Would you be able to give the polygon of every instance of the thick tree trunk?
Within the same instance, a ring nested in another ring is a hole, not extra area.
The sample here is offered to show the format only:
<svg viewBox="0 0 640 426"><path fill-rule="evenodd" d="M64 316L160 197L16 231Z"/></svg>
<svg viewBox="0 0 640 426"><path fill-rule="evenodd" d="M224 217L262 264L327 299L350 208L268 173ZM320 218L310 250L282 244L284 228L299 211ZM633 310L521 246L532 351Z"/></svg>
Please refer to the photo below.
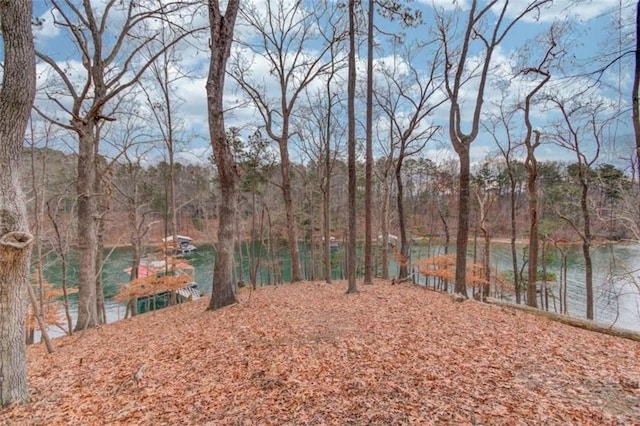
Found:
<svg viewBox="0 0 640 426"><path fill-rule="evenodd" d="M460 142L456 147L456 151L459 157L460 162L459 191L458 220L458 226L456 244L456 270L455 277L454 292L468 298L467 292L466 273L468 240L469 230L470 202L470 158L469 145Z"/></svg>
<svg viewBox="0 0 640 426"><path fill-rule="evenodd" d="M233 38L233 32L239 5L239 0L228 0L225 15L220 12L218 0L210 0L208 4L209 9L211 54L208 78L206 86L210 137L220 183L221 197L218 208L219 223L212 290L212 295L209 305L209 309L215 309L232 304L236 302L233 279L233 267L235 240L235 217L237 213L238 199L239 177L230 144L227 139L224 125L223 104L224 85L226 66Z"/></svg>
<svg viewBox="0 0 640 426"><path fill-rule="evenodd" d="M288 149L288 133L283 130L283 136L279 142L281 162L281 167L282 189L285 212L287 223L287 234L290 251L291 273L290 282L297 282L302 280L300 271L299 250L297 238L297 226L292 198L290 176L290 165Z"/></svg>
<svg viewBox="0 0 640 426"><path fill-rule="evenodd" d="M0 355L0 406L16 402L26 402L28 398L28 389L26 365L26 337L25 320L27 305L27 287L29 283L29 261L33 236L29 233L25 203L20 176L23 139L35 95L35 54L31 27L32 5L30 0L16 1L0 0L0 29L2 34L4 57L3 79L0 91L0 260Z"/></svg>
<svg viewBox="0 0 640 426"><path fill-rule="evenodd" d="M97 226L97 203L94 191L94 183L96 178L95 161L95 143L90 125L76 122L79 135L78 171L77 180L78 210L78 242L79 258L78 281L78 313L75 331L81 331L98 325L96 280L97 250L98 243Z"/></svg>

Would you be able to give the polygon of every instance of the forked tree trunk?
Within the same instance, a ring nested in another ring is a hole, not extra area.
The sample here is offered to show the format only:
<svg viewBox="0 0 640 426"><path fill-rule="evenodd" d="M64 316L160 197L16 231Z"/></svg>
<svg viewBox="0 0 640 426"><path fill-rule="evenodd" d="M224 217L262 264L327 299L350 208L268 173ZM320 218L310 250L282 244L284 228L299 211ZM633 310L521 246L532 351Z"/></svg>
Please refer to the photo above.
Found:
<svg viewBox="0 0 640 426"><path fill-rule="evenodd" d="M29 261L33 236L29 233L24 196L21 185L20 172L23 139L35 95L35 54L31 27L32 5L31 0L15 1L1 0L0 5L0 29L2 33L4 56L3 81L0 91L0 260L0 363L0 407L15 402L27 402L28 390L26 366L26 345L25 320L27 305L27 287L29 283Z"/></svg>

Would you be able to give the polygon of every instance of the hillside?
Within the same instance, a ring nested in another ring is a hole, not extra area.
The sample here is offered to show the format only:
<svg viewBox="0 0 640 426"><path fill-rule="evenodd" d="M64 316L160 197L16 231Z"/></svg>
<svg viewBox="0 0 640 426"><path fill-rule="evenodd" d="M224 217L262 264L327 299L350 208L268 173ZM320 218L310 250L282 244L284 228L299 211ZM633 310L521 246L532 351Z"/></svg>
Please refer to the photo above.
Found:
<svg viewBox="0 0 640 426"><path fill-rule="evenodd" d="M57 351L49 356L41 345L29 348L28 361L32 403L0 410L0 424L258 424L458 424L640 424L640 343L578 329L518 311L472 302L455 302L448 296L412 286L377 282L375 286L361 287L358 295L345 295L346 282L332 284L308 283L267 287L254 291L242 289L239 304L214 312L205 311L207 300L200 300L55 340Z"/></svg>

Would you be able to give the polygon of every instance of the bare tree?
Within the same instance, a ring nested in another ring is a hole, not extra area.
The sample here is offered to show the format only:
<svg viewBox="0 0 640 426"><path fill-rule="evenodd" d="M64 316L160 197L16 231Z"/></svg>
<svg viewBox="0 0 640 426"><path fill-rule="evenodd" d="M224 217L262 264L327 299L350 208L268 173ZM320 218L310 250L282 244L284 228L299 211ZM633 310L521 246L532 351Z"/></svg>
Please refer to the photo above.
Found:
<svg viewBox="0 0 640 426"><path fill-rule="evenodd" d="M298 121L301 136L300 143L302 151L306 153L310 160L321 169L321 176L318 182L318 190L321 195L322 202L323 256L323 273L326 283L332 283L331 258L331 214L332 174L337 157L341 151L341 145L344 141L344 127L340 121L334 117L341 104L341 100L338 94L340 87L332 83L337 72L331 71L324 87L313 93L307 92L307 106L304 114L308 119Z"/></svg>
<svg viewBox="0 0 640 426"><path fill-rule="evenodd" d="M591 256L591 247L593 240L591 210L589 203L589 193L593 178L593 166L598 159L608 127L612 121L612 115L607 116L609 112L609 106L596 99L590 99L584 100L585 95L581 94L580 99L564 99L558 96L551 96L550 100L560 112L561 116L552 135L553 140L559 145L575 153L576 161L574 167L570 167L570 173L576 180L579 186L579 215L575 215L575 207L572 211L561 211L556 208L557 214L572 227L582 242L582 249L585 266L586 315L588 319L594 319L593 266Z"/></svg>
<svg viewBox="0 0 640 426"><path fill-rule="evenodd" d="M77 176L79 269L78 274L78 314L76 331L96 326L100 321L98 304L103 295L98 295L100 254L100 200L101 178L100 141L109 124L114 121L119 98L127 93L167 47L179 42L187 33L179 29L170 43L157 45L155 40L159 31L148 25L153 18L171 22L171 15L188 6L187 2L132 2L125 3L115 0L106 1L100 10L87 0L80 6L74 0L51 0L54 23L59 27L67 30L77 52L82 59L81 68L77 69L59 62L39 51L36 55L50 67L58 82L58 86L50 86L45 97L59 109L55 112L47 111L45 107L39 107L38 111L45 117L76 135L78 140L78 172ZM152 54L141 54L151 48Z"/></svg>
<svg viewBox="0 0 640 426"><path fill-rule="evenodd" d="M23 139L35 95L36 70L33 37L31 24L32 4L30 0L18 1L0 1L0 27L3 45L4 61L2 84L0 91L0 205L2 209L0 224L0 256L3 260L0 269L0 351L0 407L15 402L26 402L29 396L27 382L25 320L27 305L27 288L29 284L29 262L33 237L29 231L24 195L22 190L19 170L21 165Z"/></svg>
<svg viewBox="0 0 640 426"><path fill-rule="evenodd" d="M506 172L509 183L509 202L510 224L510 243L513 279L514 288L516 303L521 304L521 290L516 241L517 241L517 189L519 172L523 167L522 163L515 158L521 145L515 141L515 137L512 133L513 122L516 115L515 110L505 105L503 98L498 106L499 110L498 114L494 120L487 120L484 125L494 140L505 162ZM498 127L503 127L504 133L499 132ZM509 91L509 88L505 88L505 92Z"/></svg>
<svg viewBox="0 0 640 426"><path fill-rule="evenodd" d="M406 222L407 216L404 211L404 197L402 175L403 163L405 159L422 151L428 142L438 130L438 126L426 124L426 119L439 106L446 102L446 98L440 95L440 81L437 77L436 72L439 68L440 52L436 48L428 71L424 77L412 64L413 59L421 50L421 46L407 46L404 53L405 59L393 56L392 64L388 65L382 63L379 67L379 74L384 76L384 88L377 89L375 96L380 107L390 119L392 143L397 146L397 159L395 163L395 172L397 195L397 203L400 232L400 250L401 258L398 279L405 279L408 275L408 267L406 262L409 256L409 245Z"/></svg>
<svg viewBox="0 0 640 426"><path fill-rule="evenodd" d="M320 76L325 75L335 69L335 62L341 62L340 51L333 48L344 36L337 7L329 3L319 3L314 10L306 9L302 2L291 3L284 0L267 0L262 10L255 5L249 5L241 11L243 20L257 33L255 39L249 38L242 43L245 49L235 62L231 74L249 97L263 120L267 135L279 145L281 172L281 187L287 223L287 234L290 250L292 283L301 280L296 218L292 193L289 143L292 136L292 121L297 104L305 88ZM256 58L262 61L270 68L269 75L256 75L252 73Z"/></svg>
<svg viewBox="0 0 640 426"><path fill-rule="evenodd" d="M233 279L233 268L235 241L235 230L238 201L239 177L232 149L225 130L223 97L227 63L230 56L235 24L239 9L239 0L227 0L226 9L222 12L219 0L209 0L208 5L209 12L211 53L207 83L207 100L210 138L219 179L221 200L218 205L218 214L219 224L211 299L208 309L217 309L236 302Z"/></svg>
<svg viewBox="0 0 640 426"><path fill-rule="evenodd" d="M145 124L132 114L126 118L121 130L120 146L121 160L110 182L110 186L116 189L116 197L124 207L128 217L128 233L132 250L130 282L139 278L138 273L143 253L145 238L153 224L148 218L155 213L150 207L151 196L142 189L144 184L143 177L144 173L143 162L153 148L153 144L149 143L147 136L140 127ZM137 315L137 298L132 298L128 303L125 317Z"/></svg>
<svg viewBox="0 0 640 426"><path fill-rule="evenodd" d="M157 39L159 44L165 46L156 60L149 68L149 84L140 84L145 95L152 118L152 127L157 130L166 150L168 165L168 190L169 219L165 222L164 237L165 253L169 248L175 252L179 248L178 243L177 214L178 210L176 201L175 174L175 155L180 142L179 138L182 125L176 114L183 101L174 86L180 80L188 77L187 73L178 65L181 59L177 45L172 44L171 27L163 24L163 28L159 33ZM148 48L148 55L153 56L153 50ZM169 236L173 237L170 243Z"/></svg>
<svg viewBox="0 0 640 426"><path fill-rule="evenodd" d="M422 22L421 11L414 11L398 2L393 0L369 0L367 11L367 70L366 93L365 168L365 203L364 207L365 235L364 258L364 285L373 285L373 275L372 254L373 250L372 237L373 222L372 217L373 168L374 164L373 153L373 95L374 77L373 73L374 53L374 8L376 2L380 7L380 14L392 20L398 18L404 26L414 26Z"/></svg>
<svg viewBox="0 0 640 426"><path fill-rule="evenodd" d="M531 121L532 103L539 91L548 83L551 78L550 68L557 62L560 49L557 38L561 35L562 27L558 26L552 26L543 42L547 46L538 64L522 69L521 74L525 76L533 76L534 85L525 97L523 109L525 127L524 146L526 150L525 167L528 173L528 182L529 203L528 207L529 213L529 254L527 284L527 305L536 307L537 303L536 299L537 289L539 241L538 222L538 198L537 181L538 171L535 150L540 146L540 131L534 129Z"/></svg>
<svg viewBox="0 0 640 426"><path fill-rule="evenodd" d="M449 134L452 145L458 156L460 161L458 225L456 244L456 269L455 292L467 298L466 287L466 271L470 208L470 148L478 135L484 97L494 52L518 21L534 13L552 0L543 0L527 1L524 8L510 19L508 14L510 2L506 1L501 4L496 0L489 1L482 4L477 0L472 0L466 20L461 26L456 25L441 11L436 18L438 34L445 54L444 68L445 82L445 89L449 99ZM469 123L470 131L463 131L463 122L468 118L463 116L463 91L469 91L473 99L472 111ZM477 60L472 63L469 56L478 51ZM468 88L470 81L475 84L473 89ZM462 34L456 32L457 28L462 28Z"/></svg>
<svg viewBox="0 0 640 426"><path fill-rule="evenodd" d="M491 236L489 217L492 206L496 198L497 182L497 172L491 163L488 161L483 164L478 172L472 178L475 187L476 197L478 203L479 211L478 226L483 237L482 258L482 276L483 280L480 297L484 302L490 295L491 270L490 265Z"/></svg>

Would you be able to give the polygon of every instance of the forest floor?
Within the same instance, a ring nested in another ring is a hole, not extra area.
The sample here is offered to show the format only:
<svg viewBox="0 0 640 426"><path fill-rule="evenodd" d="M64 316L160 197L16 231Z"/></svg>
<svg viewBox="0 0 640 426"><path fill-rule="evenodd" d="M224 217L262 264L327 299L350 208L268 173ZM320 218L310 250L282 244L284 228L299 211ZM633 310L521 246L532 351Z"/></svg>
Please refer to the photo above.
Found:
<svg viewBox="0 0 640 426"><path fill-rule="evenodd" d="M0 424L130 424L291 425L313 424L366 425L411 424L422 425L607 425L640 425L640 343L572 327L517 310L470 301L456 302L449 296L415 286L378 281L372 286L359 285L359 294L346 295L346 282L290 284L240 291L238 304L215 311L205 311L208 300L202 299L54 340L56 351L49 355L41 344L28 349L28 369L31 403L0 409Z"/></svg>

